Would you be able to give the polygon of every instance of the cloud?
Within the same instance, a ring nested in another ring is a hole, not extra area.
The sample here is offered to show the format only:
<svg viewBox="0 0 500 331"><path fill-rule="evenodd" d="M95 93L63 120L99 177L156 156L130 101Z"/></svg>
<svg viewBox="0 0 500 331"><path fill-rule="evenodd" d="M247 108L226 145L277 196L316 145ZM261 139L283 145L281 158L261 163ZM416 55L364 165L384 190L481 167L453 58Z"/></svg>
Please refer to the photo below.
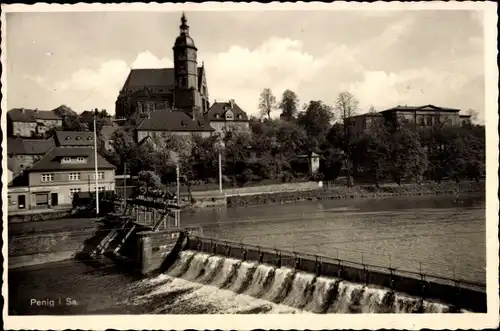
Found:
<svg viewBox="0 0 500 331"><path fill-rule="evenodd" d="M139 54L138 55L133 63L132 62L131 68L136 69L145 69L164 68L173 67L173 61L169 57L165 57L160 59L153 54L149 51L146 51Z"/></svg>
<svg viewBox="0 0 500 331"><path fill-rule="evenodd" d="M168 58L158 58L149 51L145 51L138 54L130 66L125 61L118 59L111 60L103 62L96 68L83 68L78 70L71 75L69 79L57 82L52 86L48 86L44 84L51 92L59 94L59 99L66 98L60 102L74 106L77 111L97 106L108 110L109 112L114 113L114 104L119 91L122 87L131 68L160 68L173 66L172 61ZM42 85L43 81L37 81Z"/></svg>
<svg viewBox="0 0 500 331"><path fill-rule="evenodd" d="M371 104L379 110L401 104L415 105L432 104L465 109L472 106L482 113L478 100L482 101L482 96L471 96L466 93L484 75L482 67L483 41L478 35L461 40L467 47L450 48L444 53L440 50L433 53L415 47L410 47L415 40L410 38L419 26L415 20L405 18L391 23L375 38L364 39L352 45L339 44L329 41L325 42L321 50L315 53L307 50L305 41L289 38L271 37L254 47L244 47L239 43L228 46L223 52L213 53L200 51L198 55L199 66L204 61L207 74L208 85L211 101L234 98L239 105L251 115L256 115L259 95L263 88L270 88L279 100L284 90L290 89L296 92L303 103L313 100L321 100L332 106L338 93L344 91L351 91L360 101L361 112L366 112ZM37 77L30 78L58 94L51 97L81 110L91 107L107 108L112 114L117 96L131 68L156 68L173 67L171 57L160 57L146 49L138 54L134 60L128 63L121 59L108 60L93 68L89 67L79 69L67 79L51 85Z"/></svg>
<svg viewBox="0 0 500 331"><path fill-rule="evenodd" d="M260 91L264 88L269 87L277 97L286 89L297 91L300 85L306 82L312 83L317 74L328 65L325 57L315 57L304 50L302 41L283 38L272 37L254 49L245 48L235 45L231 46L227 51L219 54L210 54L205 62L210 92L213 99L222 100L233 98L250 114L256 114Z"/></svg>

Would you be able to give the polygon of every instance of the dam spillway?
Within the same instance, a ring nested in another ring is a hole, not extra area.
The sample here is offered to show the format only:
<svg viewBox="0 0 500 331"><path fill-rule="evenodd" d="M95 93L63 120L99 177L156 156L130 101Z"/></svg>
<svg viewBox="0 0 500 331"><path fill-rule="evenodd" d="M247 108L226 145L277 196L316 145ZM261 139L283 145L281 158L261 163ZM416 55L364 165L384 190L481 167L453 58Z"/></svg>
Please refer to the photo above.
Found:
<svg viewBox="0 0 500 331"><path fill-rule="evenodd" d="M272 312L272 305L292 307L296 312L305 313L440 313L455 312L454 307L441 303L411 296L375 286L358 284L336 278L319 276L285 267L278 267L254 262L197 252L188 250L180 253L179 257L165 274L173 279L180 279L193 283L203 285L205 291L229 291L238 296L256 299L255 304L260 303L260 312ZM191 291L201 290L193 286ZM262 302L268 302L271 304L262 306Z"/></svg>

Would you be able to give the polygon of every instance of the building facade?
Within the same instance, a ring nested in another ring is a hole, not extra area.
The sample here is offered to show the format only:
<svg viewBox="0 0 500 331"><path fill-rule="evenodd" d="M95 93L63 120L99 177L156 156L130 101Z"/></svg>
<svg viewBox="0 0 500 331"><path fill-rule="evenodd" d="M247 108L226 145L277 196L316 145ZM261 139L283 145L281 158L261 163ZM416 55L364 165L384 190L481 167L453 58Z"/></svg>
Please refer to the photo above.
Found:
<svg viewBox="0 0 500 331"><path fill-rule="evenodd" d="M470 124L470 115L461 115L459 109L440 107L432 105L418 106L417 107L411 106L400 106L382 111L380 113L384 118L385 122L397 126L401 124L410 124L416 128L427 127L431 127L435 125L441 125L449 127L454 126L461 126Z"/></svg>
<svg viewBox="0 0 500 331"><path fill-rule="evenodd" d="M171 135L178 136L189 139L194 135L198 135L204 138L210 137L214 133L214 129L211 127L209 122L202 117L197 119L188 116L187 113L164 110L156 110L149 115L140 123L136 130L138 143L142 142L147 137L158 139Z"/></svg>
<svg viewBox="0 0 500 331"><path fill-rule="evenodd" d="M23 175L25 181L19 180L19 185L14 181L8 190L9 211L33 209L40 209L55 208L59 206L67 206L72 204L73 194L79 192L94 192L96 188L95 157L93 148L84 146L78 147L56 147L51 150ZM97 159L98 170L97 174L98 186L98 191L115 190L115 167L109 163L98 154Z"/></svg>
<svg viewBox="0 0 500 331"><path fill-rule="evenodd" d="M52 128L62 126L62 118L53 111L47 111L35 109L36 110L21 108L16 108L10 110L7 114L7 132L9 137L32 137L45 134L46 131Z"/></svg>
<svg viewBox="0 0 500 331"><path fill-rule="evenodd" d="M45 139L24 139L16 137L7 138L7 154L10 166L14 176L16 176L29 168L39 160L51 149L55 147L55 142L53 138Z"/></svg>
<svg viewBox="0 0 500 331"><path fill-rule="evenodd" d="M471 124L470 115L464 115L460 114L460 109L448 108L431 105L423 106L398 106L376 113L368 113L351 117L346 120L350 123L352 131L362 133L377 123L384 123L395 129L401 125L406 125L416 129L421 128L432 127L436 125L440 125L448 127L469 125Z"/></svg>
<svg viewBox="0 0 500 331"><path fill-rule="evenodd" d="M214 102L210 109L205 115L211 126L219 136L224 137L230 132L248 132L250 131L248 115L231 99L229 102Z"/></svg>
<svg viewBox="0 0 500 331"><path fill-rule="evenodd" d="M382 114L378 113L365 113L367 114L358 115L350 117L346 119L353 133L358 134L362 133L372 128L377 125L384 124L384 118Z"/></svg>

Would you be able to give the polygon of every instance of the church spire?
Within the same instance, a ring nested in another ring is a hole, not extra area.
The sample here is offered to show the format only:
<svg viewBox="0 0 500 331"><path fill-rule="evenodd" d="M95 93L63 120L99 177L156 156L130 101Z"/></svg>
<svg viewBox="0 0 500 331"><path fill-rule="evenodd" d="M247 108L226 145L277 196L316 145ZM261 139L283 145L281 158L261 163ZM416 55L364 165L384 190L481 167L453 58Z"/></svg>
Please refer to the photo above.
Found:
<svg viewBox="0 0 500 331"><path fill-rule="evenodd" d="M183 11L181 19L180 32L181 35L189 35L189 26L187 24L187 19L184 12Z"/></svg>

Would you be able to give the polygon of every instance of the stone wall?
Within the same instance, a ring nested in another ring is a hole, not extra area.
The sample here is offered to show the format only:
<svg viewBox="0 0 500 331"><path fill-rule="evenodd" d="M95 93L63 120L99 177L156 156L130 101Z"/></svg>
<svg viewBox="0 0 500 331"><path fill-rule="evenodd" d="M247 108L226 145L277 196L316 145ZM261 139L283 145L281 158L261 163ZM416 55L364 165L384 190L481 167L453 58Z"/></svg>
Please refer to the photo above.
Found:
<svg viewBox="0 0 500 331"><path fill-rule="evenodd" d="M74 257L84 249L86 240L94 234L95 229L84 229L84 230L60 232L40 233L9 237L8 244L8 262L9 268L13 268L52 262L69 259Z"/></svg>
<svg viewBox="0 0 500 331"><path fill-rule="evenodd" d="M197 251L255 262L264 263L278 267L286 267L324 276L334 277L356 283L369 284L384 287L399 292L406 293L412 296L427 298L438 300L463 308L486 313L486 294L484 289L477 288L473 289L465 284L458 286L450 280L431 281L427 279L421 280L418 275L407 275L385 267L379 267L358 264L340 260L328 259L305 254L286 252L214 239L197 237L193 235L188 239L184 248Z"/></svg>
<svg viewBox="0 0 500 331"><path fill-rule="evenodd" d="M260 194L268 194L284 192L294 192L315 190L321 188L322 184L319 182L298 182L296 183L287 183L270 185L256 186L252 186L237 188L224 189L223 194L228 197L235 196L255 195ZM198 196L220 196L221 194L217 189L212 191L206 191L194 192L192 193L195 198Z"/></svg>
<svg viewBox="0 0 500 331"><path fill-rule="evenodd" d="M240 206L281 203L291 203L300 201L315 200L349 199L360 198L374 198L396 196L438 195L456 194L457 185L453 182L444 182L440 184L434 183L414 184L404 184L400 186L394 185L382 185L378 188L374 185L361 185L350 188L342 186L329 187L324 189L308 190L254 194L247 194L228 196L227 201L228 206ZM461 182L459 185L460 189L460 193L474 193L485 192L485 182Z"/></svg>
<svg viewBox="0 0 500 331"><path fill-rule="evenodd" d="M185 238L184 233L194 236L201 235L202 231L201 228L195 228L172 228L161 231L145 231L137 233L137 249L138 255L136 260L137 264L136 266L140 273L145 275L162 269L171 253L176 254L182 248L185 243Z"/></svg>

